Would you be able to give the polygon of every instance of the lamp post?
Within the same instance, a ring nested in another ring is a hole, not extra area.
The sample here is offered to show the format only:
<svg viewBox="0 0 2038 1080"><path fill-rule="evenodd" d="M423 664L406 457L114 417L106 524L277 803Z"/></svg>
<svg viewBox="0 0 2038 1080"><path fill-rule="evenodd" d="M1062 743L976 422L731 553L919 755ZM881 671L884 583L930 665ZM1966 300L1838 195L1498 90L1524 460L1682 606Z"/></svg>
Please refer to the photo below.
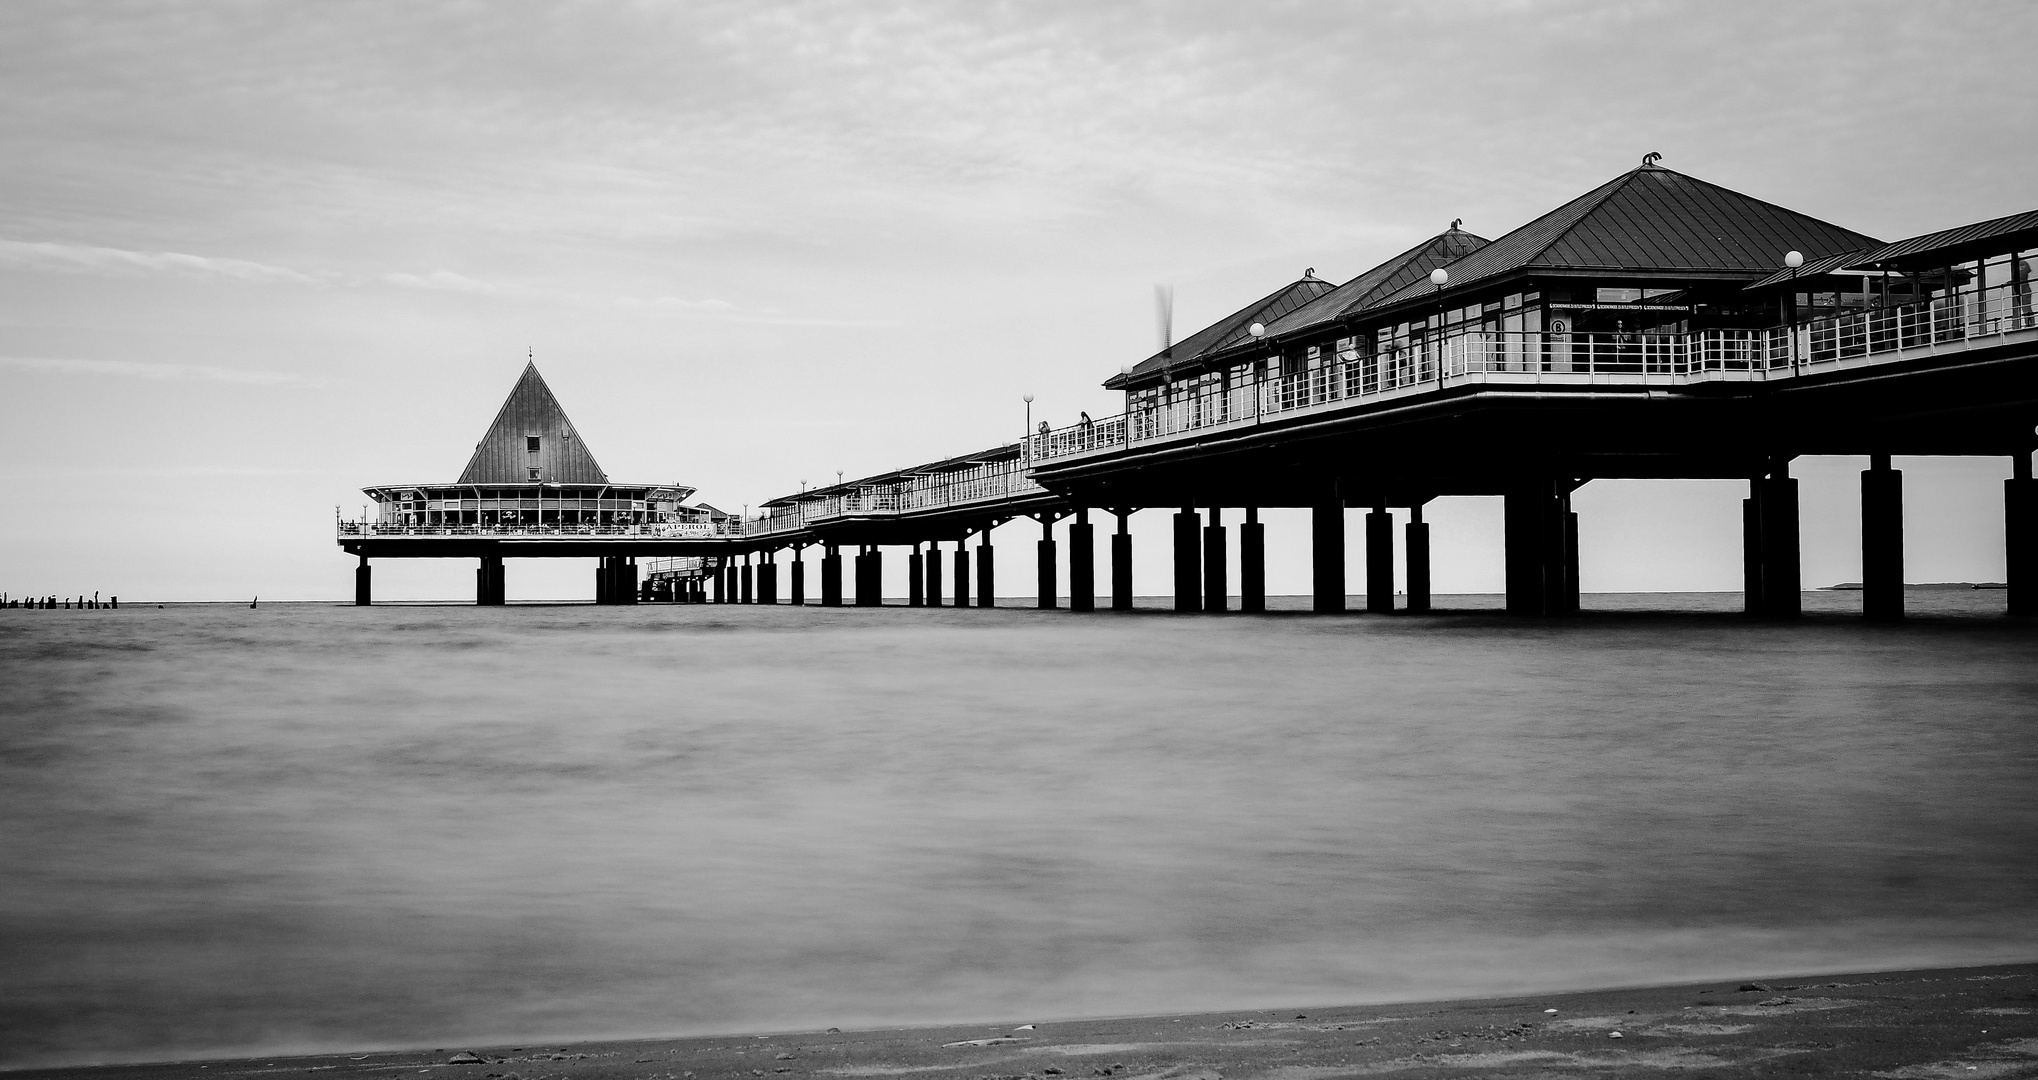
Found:
<svg viewBox="0 0 2038 1080"><path fill-rule="evenodd" d="M1787 331L1789 335L1790 351L1790 363L1792 374L1797 375L1799 368L1799 355L1796 337L1797 294L1795 288L1796 275L1804 260L1802 253L1796 250L1790 250L1784 257L1785 266L1790 270L1787 298Z"/></svg>
<svg viewBox="0 0 2038 1080"><path fill-rule="evenodd" d="M1438 267L1429 273L1429 280L1438 294L1437 322L1436 331L1434 335L1437 359L1438 379L1440 386L1447 374L1443 348L1443 335L1445 323L1444 307L1441 297L1441 292L1449 280L1449 274L1446 268Z"/></svg>
<svg viewBox="0 0 2038 1080"><path fill-rule="evenodd" d="M1021 398L1025 404L1026 418L1024 431L1025 435L1023 460L1029 467L1032 454L1032 437L1031 404L1034 399L1032 394L1026 394Z"/></svg>

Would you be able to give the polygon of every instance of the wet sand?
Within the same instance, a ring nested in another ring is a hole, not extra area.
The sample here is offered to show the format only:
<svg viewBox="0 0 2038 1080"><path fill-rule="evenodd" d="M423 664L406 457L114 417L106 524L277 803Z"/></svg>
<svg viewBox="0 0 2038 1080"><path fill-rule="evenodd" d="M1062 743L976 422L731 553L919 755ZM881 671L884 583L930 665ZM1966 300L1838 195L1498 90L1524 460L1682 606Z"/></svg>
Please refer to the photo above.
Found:
<svg viewBox="0 0 2038 1080"><path fill-rule="evenodd" d="M835 1030L532 1046L472 1046L415 1051L32 1070L10 1075L71 1080L220 1080L317 1074L450 1080L707 1080L715 1078L913 1078L917 1080L1331 1080L1344 1076L1515 1077L1670 1075L1695 1077L1870 1076L1912 1080L2038 1076L2038 963L2008 966L1773 979L1458 1001L1051 1022L1018 1017L1002 1023L844 1032Z"/></svg>

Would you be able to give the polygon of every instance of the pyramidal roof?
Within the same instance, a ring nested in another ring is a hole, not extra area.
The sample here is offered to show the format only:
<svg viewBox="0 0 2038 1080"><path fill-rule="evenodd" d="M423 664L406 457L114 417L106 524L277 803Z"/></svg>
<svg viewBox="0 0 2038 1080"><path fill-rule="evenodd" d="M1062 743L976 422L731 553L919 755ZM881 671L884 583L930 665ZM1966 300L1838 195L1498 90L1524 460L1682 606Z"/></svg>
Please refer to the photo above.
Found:
<svg viewBox="0 0 2038 1080"><path fill-rule="evenodd" d="M1447 289L1454 290L1482 280L1525 269L1576 269L1765 274L1779 266L1785 253L1796 249L1809 258L1858 250L1881 243L1873 238L1651 163L1631 170L1450 264ZM1431 295L1438 288L1422 278L1369 306L1378 307Z"/></svg>
<svg viewBox="0 0 2038 1080"><path fill-rule="evenodd" d="M1380 264L1267 325L1268 337L1276 337L1330 322L1363 309L1415 281L1425 279L1430 271L1487 246L1491 241L1457 228L1454 223L1452 228Z"/></svg>
<svg viewBox="0 0 2038 1080"><path fill-rule="evenodd" d="M1114 376L1103 384L1107 388L1117 389L1133 383L1145 382L1167 370L1190 367L1199 358L1251 339L1249 328L1255 322L1269 324L1332 290L1332 284L1306 271L1305 276L1187 336L1179 342L1139 363L1129 372Z"/></svg>
<svg viewBox="0 0 2038 1080"><path fill-rule="evenodd" d="M608 479L580 438L533 362L529 362L458 480L459 484L526 483L533 481L529 469L538 468L538 479L548 483L608 484ZM537 439L535 453L530 440Z"/></svg>

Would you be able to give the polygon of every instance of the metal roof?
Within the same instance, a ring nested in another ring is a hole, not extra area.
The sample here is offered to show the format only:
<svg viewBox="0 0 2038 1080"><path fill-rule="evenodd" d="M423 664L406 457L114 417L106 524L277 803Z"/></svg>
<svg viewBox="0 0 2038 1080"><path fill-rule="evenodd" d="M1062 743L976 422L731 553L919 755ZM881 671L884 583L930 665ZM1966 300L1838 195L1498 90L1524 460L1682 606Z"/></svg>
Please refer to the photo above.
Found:
<svg viewBox="0 0 2038 1080"><path fill-rule="evenodd" d="M1808 261L1793 274L1789 269L1773 272L1748 287L1759 288L1796 278L1812 277L1838 269L1854 268L1940 266L1980 255L2038 247L2038 209L1936 232L1877 246L1866 247L1840 256Z"/></svg>
<svg viewBox="0 0 2038 1080"><path fill-rule="evenodd" d="M1249 329L1253 323L1270 324L1332 290L1331 283L1305 272L1305 276L1230 314L1135 365L1131 371L1115 375L1103 384L1106 388L1115 389L1152 382L1173 371L1193 369L1200 357L1252 340Z"/></svg>
<svg viewBox="0 0 2038 1080"><path fill-rule="evenodd" d="M962 455L929 463L881 473L822 487L809 488L802 492L774 498L760 505L767 507L787 505L803 501L850 493L866 487L899 483L917 475L936 474L960 471L974 466L1018 458L1021 444L1013 443L997 446L971 454Z"/></svg>
<svg viewBox="0 0 2038 1080"><path fill-rule="evenodd" d="M1335 322L1342 317L1358 311L1415 281L1425 279L1432 270L1484 248L1491 241L1454 227L1370 269L1268 325L1267 337L1276 338Z"/></svg>
<svg viewBox="0 0 2038 1080"><path fill-rule="evenodd" d="M463 484L516 483L529 481L528 468L535 463L541 470L541 480L550 483L608 484L607 477L592 457L535 366L529 362L457 482ZM527 438L536 436L540 446L535 458L529 453Z"/></svg>
<svg viewBox="0 0 2038 1080"><path fill-rule="evenodd" d="M1442 291L1454 292L1503 275L1535 269L1579 269L1668 273L1690 271L1762 274L1774 269L1788 250L1799 250L1809 258L1855 251L1878 244L1879 240L1657 165L1644 165L1617 177L1447 266L1451 277ZM1369 306L1376 309L1435 296L1440 290L1424 278Z"/></svg>

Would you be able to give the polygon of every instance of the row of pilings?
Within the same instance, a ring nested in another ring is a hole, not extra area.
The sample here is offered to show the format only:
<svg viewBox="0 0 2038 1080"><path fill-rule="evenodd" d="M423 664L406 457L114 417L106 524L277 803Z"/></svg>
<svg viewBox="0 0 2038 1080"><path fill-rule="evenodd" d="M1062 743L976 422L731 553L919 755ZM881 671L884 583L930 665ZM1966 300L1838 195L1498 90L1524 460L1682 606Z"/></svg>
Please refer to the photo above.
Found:
<svg viewBox="0 0 2038 1080"><path fill-rule="evenodd" d="M102 601L96 592L89 598L81 594L74 597L61 597L54 595L31 597L15 597L0 593L0 608L15 609L58 610L119 609L119 599L116 595Z"/></svg>
<svg viewBox="0 0 2038 1080"><path fill-rule="evenodd" d="M603 557L596 572L597 604L653 602L881 606L884 553L880 544L796 540L783 547L704 559L696 572L641 580L635 557ZM1584 479L1523 480L1504 495L1506 611L1517 616L1563 616L1579 611L1578 519L1570 500ZM1760 617L1789 618L1802 614L1798 492L1786 457L1777 457L1751 483L1742 511L1746 611ZM1056 523L1073 516L1067 530L1068 607L1077 611L1132 609L1132 508L1112 507L1117 530L1109 537L1109 591L1100 597L1095 579L1095 532L1088 508L1041 510L1025 515L1043 527L1036 549L1037 607L1056 608L1062 595ZM910 543L907 606L996 607L996 560L990 532L1017 516L977 518L958 539ZM1903 477L1886 455L1874 455L1862 478L1863 613L1872 621L1904 617ZM1221 612L1230 610L1229 533L1222 507L1189 507L1173 513L1174 611ZM2005 482L2006 579L2010 615L2038 615L2038 487L2027 455L2017 455L2015 475ZM1346 500L1332 485L1310 513L1313 612L1347 611ZM1388 505L1375 503L1364 515L1363 610L1396 612L1394 517ZM1420 614L1431 609L1429 526L1417 501L1401 531L1405 580L1403 612ZM1238 611L1265 612L1265 533L1256 508L1246 506L1238 532ZM504 571L501 557L482 557L476 572L477 604L504 604ZM809 596L805 551L820 548L818 596ZM370 569L365 555L357 571L356 603L370 603ZM787 552L785 591L782 597L779 555Z"/></svg>

